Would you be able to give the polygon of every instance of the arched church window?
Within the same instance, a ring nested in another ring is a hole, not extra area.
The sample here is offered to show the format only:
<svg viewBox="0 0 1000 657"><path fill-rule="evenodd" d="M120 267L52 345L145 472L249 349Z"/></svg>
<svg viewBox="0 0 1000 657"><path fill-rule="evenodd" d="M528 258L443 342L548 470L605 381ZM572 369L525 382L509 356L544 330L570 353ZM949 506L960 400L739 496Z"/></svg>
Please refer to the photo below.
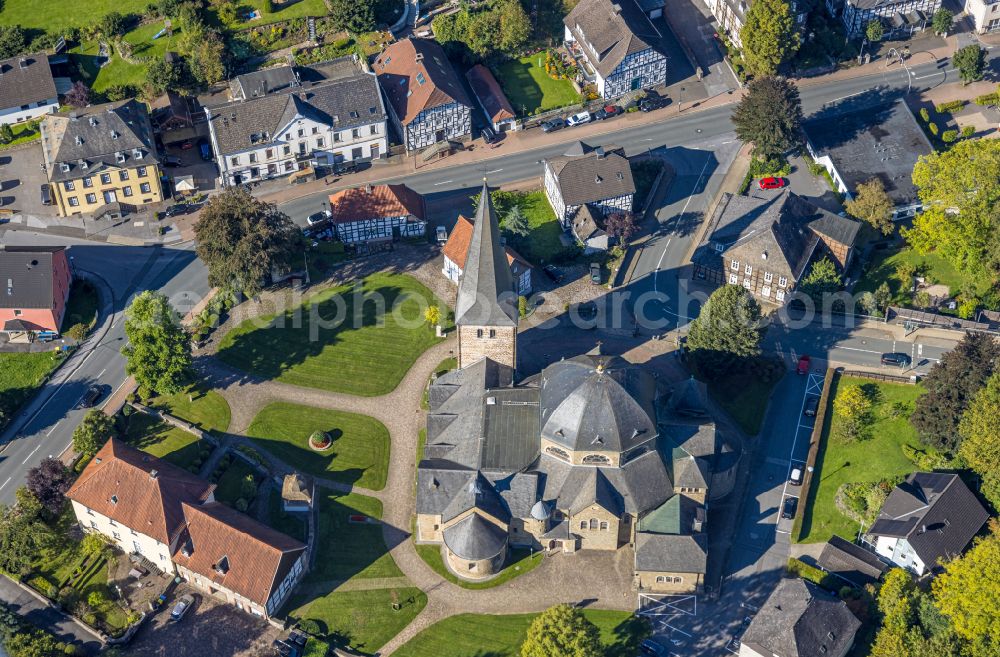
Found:
<svg viewBox="0 0 1000 657"><path fill-rule="evenodd" d="M548 446L545 451L548 454L565 461L569 461L569 454L565 451L556 447L552 446Z"/></svg>
<svg viewBox="0 0 1000 657"><path fill-rule="evenodd" d="M582 463L585 464L602 465L606 465L610 464L610 459L606 456L602 454L589 454L583 458Z"/></svg>

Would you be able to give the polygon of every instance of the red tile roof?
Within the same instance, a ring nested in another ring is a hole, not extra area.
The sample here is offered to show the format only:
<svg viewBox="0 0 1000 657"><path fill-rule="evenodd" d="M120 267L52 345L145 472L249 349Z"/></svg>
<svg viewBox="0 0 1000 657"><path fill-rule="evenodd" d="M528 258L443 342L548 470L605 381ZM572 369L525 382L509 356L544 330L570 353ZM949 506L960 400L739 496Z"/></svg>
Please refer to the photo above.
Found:
<svg viewBox="0 0 1000 657"><path fill-rule="evenodd" d="M181 503L200 503L209 497L216 485L153 456L129 446L115 438L111 438L97 453L67 493L67 497L127 527L168 545L185 523Z"/></svg>
<svg viewBox="0 0 1000 657"><path fill-rule="evenodd" d="M504 120L515 118L514 110L499 84L491 72L481 64L477 64L465 74L473 91L493 123L497 123Z"/></svg>
<svg viewBox="0 0 1000 657"><path fill-rule="evenodd" d="M443 254L460 268L464 270L467 255L473 230L473 222L464 216L460 215L452 232L442 250ZM524 269L529 269L533 266L512 248L505 245L504 247L508 262L513 271L517 269L516 263L520 264Z"/></svg>
<svg viewBox="0 0 1000 657"><path fill-rule="evenodd" d="M440 45L429 39L402 39L391 44L376 58L374 68L378 80L400 122L405 125L411 123L422 111L455 102L470 106L468 98L460 80Z"/></svg>
<svg viewBox="0 0 1000 657"><path fill-rule="evenodd" d="M422 221L425 217L425 209L423 197L403 184L385 184L379 185L345 189L329 196L333 223L342 223L386 217L395 217L411 215Z"/></svg>
<svg viewBox="0 0 1000 657"><path fill-rule="evenodd" d="M183 511L187 524L172 558L175 563L207 578L214 583L263 606L283 580L307 546L300 542L218 502L199 505L183 504Z"/></svg>

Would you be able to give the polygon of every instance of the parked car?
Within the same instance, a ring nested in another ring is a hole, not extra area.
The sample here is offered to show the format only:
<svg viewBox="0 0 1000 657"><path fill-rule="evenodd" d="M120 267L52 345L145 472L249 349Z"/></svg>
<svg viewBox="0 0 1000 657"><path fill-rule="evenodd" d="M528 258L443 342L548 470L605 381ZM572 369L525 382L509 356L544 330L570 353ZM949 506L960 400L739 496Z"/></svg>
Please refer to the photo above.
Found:
<svg viewBox="0 0 1000 657"><path fill-rule="evenodd" d="M591 262L589 267L589 271L590 279L591 283L599 285L602 279L601 272L601 265L595 262Z"/></svg>
<svg viewBox="0 0 1000 657"><path fill-rule="evenodd" d="M307 217L307 225L312 226L324 222L330 219L331 215L330 211L326 210L322 210L312 214Z"/></svg>
<svg viewBox="0 0 1000 657"><path fill-rule="evenodd" d="M804 408L803 414L809 417L813 417L817 415L819 401L819 397L814 395L810 395L806 401Z"/></svg>
<svg viewBox="0 0 1000 657"><path fill-rule="evenodd" d="M170 620L174 622L180 621L193 605L195 600L191 594L184 594L175 605L170 614Z"/></svg>
<svg viewBox="0 0 1000 657"><path fill-rule="evenodd" d="M553 132L566 127L566 121L562 118L558 117L556 118L550 119L541 123L542 130L546 133Z"/></svg>
<svg viewBox="0 0 1000 657"><path fill-rule="evenodd" d="M592 119L591 113L584 111L578 113L571 116L567 119L567 125L571 127L574 126L590 122Z"/></svg>
<svg viewBox="0 0 1000 657"><path fill-rule="evenodd" d="M186 140L182 142L177 146L182 150L191 150L194 146L194 142L191 140Z"/></svg>
<svg viewBox="0 0 1000 657"><path fill-rule="evenodd" d="M651 657L665 657L669 654L667 648L663 646L659 643L651 639L644 639L640 645L640 652L644 655Z"/></svg>
<svg viewBox="0 0 1000 657"><path fill-rule="evenodd" d="M595 120L603 120L614 117L624 112L617 105L610 104L603 107L595 112L594 117Z"/></svg>
<svg viewBox="0 0 1000 657"><path fill-rule="evenodd" d="M789 478L788 482L790 485L799 486L802 484L803 472L801 468L796 467L792 469Z"/></svg>
<svg viewBox="0 0 1000 657"><path fill-rule="evenodd" d="M810 368L810 355L803 355L799 358L796 370L798 374L803 375L808 373Z"/></svg>
<svg viewBox="0 0 1000 657"><path fill-rule="evenodd" d="M562 272L556 266L552 265L546 265L543 269L544 274L554 283L561 283L564 277Z"/></svg>
<svg viewBox="0 0 1000 657"><path fill-rule="evenodd" d="M639 102L639 110L643 112L649 112L660 108L663 104L663 100L658 96L648 96Z"/></svg>
<svg viewBox="0 0 1000 657"><path fill-rule="evenodd" d="M212 154L212 150L208 140L203 138L198 143L199 151L201 158L205 161L212 161L213 157Z"/></svg>
<svg viewBox="0 0 1000 657"><path fill-rule="evenodd" d="M499 141L499 136L492 128L488 127L482 127L481 133L485 143L490 144L495 143Z"/></svg>
<svg viewBox="0 0 1000 657"><path fill-rule="evenodd" d="M89 387L80 402L80 406L83 408L93 408L102 396L102 390L100 386L95 384Z"/></svg>
<svg viewBox="0 0 1000 657"><path fill-rule="evenodd" d="M766 177L759 180L759 186L761 190L779 189L786 186L786 182L783 178L775 177Z"/></svg>
<svg viewBox="0 0 1000 657"><path fill-rule="evenodd" d="M52 205L53 203L50 185L45 183L40 186L41 203L44 205Z"/></svg>
<svg viewBox="0 0 1000 657"><path fill-rule="evenodd" d="M782 506L781 517L785 519L794 519L797 508L798 497L786 497Z"/></svg>
<svg viewBox="0 0 1000 657"><path fill-rule="evenodd" d="M334 165L334 170L337 175L341 175L355 173L359 170L359 163L355 160L351 160L349 161L345 161L339 162Z"/></svg>
<svg viewBox="0 0 1000 657"><path fill-rule="evenodd" d="M441 243L445 243L447 241L448 237L447 229L443 226L440 225L436 227L436 238L437 242Z"/></svg>
<svg viewBox="0 0 1000 657"><path fill-rule="evenodd" d="M168 207L164 213L166 217L172 217L179 216L185 214L189 211L189 205L182 203L178 203L169 207Z"/></svg>
<svg viewBox="0 0 1000 657"><path fill-rule="evenodd" d="M891 365L901 367L908 366L912 360L908 354L900 352L893 352L891 353L883 353L880 360L882 365Z"/></svg>
<svg viewBox="0 0 1000 657"><path fill-rule="evenodd" d="M180 158L176 156L167 155L162 157L161 161L164 167L177 167L182 166L182 162Z"/></svg>

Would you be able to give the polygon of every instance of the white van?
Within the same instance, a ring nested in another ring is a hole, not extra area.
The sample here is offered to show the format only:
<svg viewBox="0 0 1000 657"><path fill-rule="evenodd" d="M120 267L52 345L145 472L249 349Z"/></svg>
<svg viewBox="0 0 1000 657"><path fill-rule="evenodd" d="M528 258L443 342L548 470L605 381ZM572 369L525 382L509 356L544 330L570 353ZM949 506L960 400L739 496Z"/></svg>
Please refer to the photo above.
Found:
<svg viewBox="0 0 1000 657"><path fill-rule="evenodd" d="M790 475L789 480L789 484L796 486L800 486L802 483L802 469L797 467L792 469Z"/></svg>

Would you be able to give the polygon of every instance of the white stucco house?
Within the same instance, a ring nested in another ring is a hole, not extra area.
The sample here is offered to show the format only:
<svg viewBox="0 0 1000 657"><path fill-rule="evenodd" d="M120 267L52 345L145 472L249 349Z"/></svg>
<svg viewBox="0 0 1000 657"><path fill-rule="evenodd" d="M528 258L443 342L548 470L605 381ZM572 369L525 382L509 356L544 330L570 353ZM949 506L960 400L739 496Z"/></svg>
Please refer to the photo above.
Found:
<svg viewBox="0 0 1000 657"><path fill-rule="evenodd" d="M452 232L442 250L443 256L443 263L442 272L446 278L457 285L465 267L468 248L473 234L474 222L460 215ZM514 282L515 288L519 296L528 296L532 290L533 267L514 249L505 245L504 249Z"/></svg>
<svg viewBox="0 0 1000 657"><path fill-rule="evenodd" d="M43 52L16 56L0 61L0 124L13 124L31 120L59 109L58 94L47 55Z"/></svg>
<svg viewBox="0 0 1000 657"><path fill-rule="evenodd" d="M966 0L965 7L966 13L971 16L974 22L975 28L978 33L988 33L1000 30L1000 0Z"/></svg>

